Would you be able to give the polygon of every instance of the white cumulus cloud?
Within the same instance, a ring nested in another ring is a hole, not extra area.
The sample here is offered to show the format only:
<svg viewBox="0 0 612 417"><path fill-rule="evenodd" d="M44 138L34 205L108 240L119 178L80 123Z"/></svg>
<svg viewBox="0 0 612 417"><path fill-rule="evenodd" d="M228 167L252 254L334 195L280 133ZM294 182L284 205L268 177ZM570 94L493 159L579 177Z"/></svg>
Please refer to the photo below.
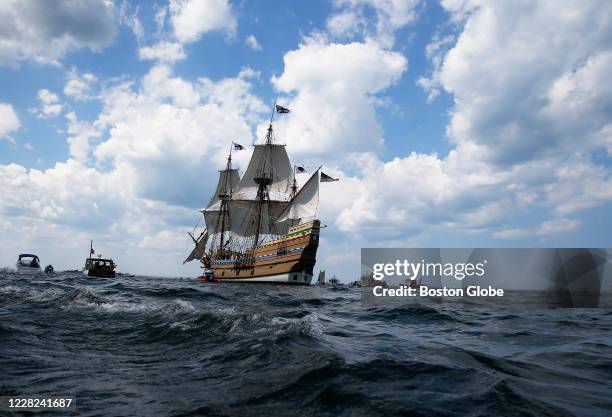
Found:
<svg viewBox="0 0 612 417"><path fill-rule="evenodd" d="M180 42L185 43L193 42L199 40L203 33L218 30L226 31L229 35L233 35L236 29L237 22L232 10L231 6L227 0L170 0L169 8L170 12L170 18L176 39Z"/></svg>
<svg viewBox="0 0 612 417"><path fill-rule="evenodd" d="M59 0L40 1L32 0L5 0L0 3L0 52L0 65L17 65L19 61L30 59L40 62L54 63L70 50L81 48L88 48L98 50L110 44L116 35L117 13L112 2L101 0L83 0L79 1Z"/></svg>
<svg viewBox="0 0 612 417"><path fill-rule="evenodd" d="M91 92L92 85L97 81L97 77L92 73L89 72L81 74L75 67L68 74L68 80L63 90L65 95L79 101L85 101L93 98Z"/></svg>
<svg viewBox="0 0 612 417"><path fill-rule="evenodd" d="M47 89L42 89L38 91L38 98L40 102L41 107L38 113L39 117L44 118L53 118L58 116L61 112L63 106L59 102L59 98L56 94L51 91Z"/></svg>
<svg viewBox="0 0 612 417"><path fill-rule="evenodd" d="M493 233L493 237L500 239L518 239L526 237L531 235L531 231L529 229L515 228L510 229L506 229L498 231Z"/></svg>
<svg viewBox="0 0 612 417"><path fill-rule="evenodd" d="M453 142L472 141L487 147L487 160L496 164L514 164L580 150L590 151L593 146L584 139L605 127L610 121L612 77L606 69L610 64L612 49L612 8L607 1L591 2L567 1L561 9L555 1L526 1L524 7L516 7L506 2L484 2L479 7L472 4L463 29L454 47L449 50L431 81L455 97L448 133ZM450 11L463 15L464 10L453 2Z"/></svg>
<svg viewBox="0 0 612 417"><path fill-rule="evenodd" d="M543 222L538 228L536 233L539 235L549 235L553 234L564 233L574 230L581 225L581 220L576 220L561 218L563 219L556 219Z"/></svg>
<svg viewBox="0 0 612 417"><path fill-rule="evenodd" d="M186 56L182 44L173 42L162 41L154 45L140 48L138 53L141 60L157 60L163 62L168 62L170 63L184 59Z"/></svg>
<svg viewBox="0 0 612 417"><path fill-rule="evenodd" d="M213 185L217 168L222 165L232 140L249 143L253 140L252 123L259 121L258 114L268 109L250 92L251 84L247 77L249 73L236 77L213 81L206 78L193 82L174 76L170 67L161 64L153 67L142 80L137 91L131 84L123 84L106 91L102 98L104 108L96 124L109 131L109 137L95 148L94 155L98 161L109 161L131 181L140 196L173 204L200 205L204 202L204 184Z"/></svg>
<svg viewBox="0 0 612 417"><path fill-rule="evenodd" d="M392 47L395 41L395 32L415 20L417 15L417 6L422 2L419 0L334 0L334 6L337 10L327 20L327 29L333 36L352 39L359 33L367 39L373 40L385 47Z"/></svg>
<svg viewBox="0 0 612 417"><path fill-rule="evenodd" d="M432 100L440 89L454 97L447 133L455 148L445 157L438 157L442 175L438 185L453 184L440 189L436 200L429 200L429 225L435 225L436 213L454 213L449 218L439 217L444 225L456 227L466 221L488 218L478 207L495 207L495 201L502 201L497 222L483 223L483 227L501 226L494 236L501 238L517 238L523 235L523 229L509 228L502 218L512 219L529 208L546 208L552 217L563 216L610 202L612 198L612 174L608 166L598 163L593 155L599 151L610 150L612 78L609 71L612 48L612 6L607 2L566 2L561 9L555 1L525 1L522 7L513 7L508 2L444 1L443 5L460 28L458 36L435 36L426 51L434 69L431 75L418 82L430 92ZM552 220L536 227L542 236L555 225L579 228L581 222ZM367 210L360 210L356 200L352 213L367 218ZM373 192L365 172L362 191ZM427 178L432 169L422 165L419 176ZM440 195L451 204L439 207ZM406 179L407 188L414 186ZM400 159L408 163L409 157Z"/></svg>
<svg viewBox="0 0 612 417"><path fill-rule="evenodd" d="M121 269L159 274L176 274L190 243L185 232L190 231L198 218L197 207L205 204L233 140L248 144L253 141L253 132L267 108L251 91L251 80L258 74L247 67L237 76L214 81L203 77L193 82L173 75L170 67L160 64L155 66L142 78L108 85L98 97L103 108L94 121L80 120L75 112L67 113L70 159L45 170L29 169L18 164L0 165L0 190L8 196L0 200L0 245L11 246L11 240L18 240L43 256L59 255L53 248L60 245L64 252L60 267L73 268L83 261L79 258L66 264L66 253L80 253L78 245L87 245L90 238L118 261ZM244 165L249 156L249 151L235 154L235 165ZM0 253L2 262L11 261ZM154 271L145 265L156 265ZM3 104L0 112L5 113Z"/></svg>
<svg viewBox="0 0 612 417"><path fill-rule="evenodd" d="M262 49L262 48L255 36L251 34L246 37L245 42L247 46L253 50L257 51Z"/></svg>
<svg viewBox="0 0 612 417"><path fill-rule="evenodd" d="M76 113L73 111L65 115L68 122L68 130L67 128L68 137L67 141L69 148L69 154L74 160L84 164L88 161L90 150L90 141L95 138L99 137L103 132L92 123L86 122L78 120Z"/></svg>
<svg viewBox="0 0 612 417"><path fill-rule="evenodd" d="M5 139L13 141L7 134L20 128L21 124L19 119L11 104L5 103L0 102L0 140Z"/></svg>
<svg viewBox="0 0 612 417"><path fill-rule="evenodd" d="M583 222L565 216L612 202L612 175L609 166L596 162L594 153L610 149L612 127L610 57L612 48L612 8L608 2L567 2L562 9L553 1L526 1L529 7L513 7L504 2L458 2L444 2L460 31L457 35L436 34L426 51L434 71L419 83L435 96L433 89L444 90L454 98L447 133L453 147L447 155L413 153L387 161L381 160L377 145L384 135L370 128L367 116L346 126L336 122L355 112L361 115L354 99L345 99L345 83L334 78L336 63L326 60L325 43L319 43L305 59L309 44L285 55L285 73L272 81L278 89L289 94L291 117L287 119L283 139L300 146L300 137L326 150L327 166L336 164L342 185L330 191L325 201L334 200L333 205L321 208L328 218L334 218L337 229L368 239L368 244L380 241L406 243L454 231L465 234L482 233L505 239L515 239L564 233L579 229ZM376 70L390 66L365 61L356 75L341 65L357 91L371 91L361 87L362 78L370 74L384 85L389 84ZM535 209L539 210L527 219L533 226L516 228L516 221ZM311 95L322 98L300 107L300 100ZM343 159L333 149L356 151ZM308 126L321 127L321 138L309 132ZM368 133L363 136L350 128L356 125ZM318 116L303 121L302 114ZM352 63L345 55L341 61ZM321 71L313 71L321 62ZM351 137L344 142L336 138Z"/></svg>
<svg viewBox="0 0 612 417"><path fill-rule="evenodd" d="M284 72L279 77L273 77L272 82L278 91L288 94L287 106L292 112L290 118L279 117L277 130L282 136L281 140L291 145L292 151L304 155L342 155L348 151L366 151L379 149L383 142L383 135L376 118L372 97L388 88L400 78L407 68L407 60L402 54L381 49L378 44L353 42L348 44L327 43L319 39L309 39L298 48L284 55Z"/></svg>

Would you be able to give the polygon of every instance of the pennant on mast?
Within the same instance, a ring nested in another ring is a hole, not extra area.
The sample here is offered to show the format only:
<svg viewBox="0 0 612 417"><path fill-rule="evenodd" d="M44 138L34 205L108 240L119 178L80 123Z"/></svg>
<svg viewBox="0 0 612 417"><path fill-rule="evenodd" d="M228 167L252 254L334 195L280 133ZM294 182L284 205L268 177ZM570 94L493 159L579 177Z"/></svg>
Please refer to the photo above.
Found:
<svg viewBox="0 0 612 417"><path fill-rule="evenodd" d="M323 172L321 172L321 182L330 182L339 181L339 179L336 179L328 175Z"/></svg>

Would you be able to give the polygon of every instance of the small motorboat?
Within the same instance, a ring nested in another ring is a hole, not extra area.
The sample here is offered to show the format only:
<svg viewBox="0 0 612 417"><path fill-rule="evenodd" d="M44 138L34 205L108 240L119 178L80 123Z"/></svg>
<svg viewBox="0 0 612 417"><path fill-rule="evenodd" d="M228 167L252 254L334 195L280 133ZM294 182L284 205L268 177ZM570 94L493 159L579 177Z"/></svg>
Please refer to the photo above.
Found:
<svg viewBox="0 0 612 417"><path fill-rule="evenodd" d="M345 285L337 279L335 275L333 275L333 277L328 281L328 285L329 284L334 287L341 286Z"/></svg>
<svg viewBox="0 0 612 417"><path fill-rule="evenodd" d="M90 256L86 260L85 265L83 269L83 273L89 276L95 277L108 278L113 278L117 275L115 273L116 265L112 259L108 259L102 258L102 255L98 255L98 258L91 257L95 254L93 247L93 241L91 241L90 246Z"/></svg>
<svg viewBox="0 0 612 417"><path fill-rule="evenodd" d="M37 255L30 254L21 254L18 256L18 260L16 264L16 271L19 273L36 273L41 272L40 261Z"/></svg>
<svg viewBox="0 0 612 417"><path fill-rule="evenodd" d="M47 274L54 274L54 267L50 264L45 267L44 272Z"/></svg>
<svg viewBox="0 0 612 417"><path fill-rule="evenodd" d="M207 268L205 269L204 270L204 274L196 278L196 281L201 282L215 282L214 278L214 274L212 270Z"/></svg>
<svg viewBox="0 0 612 417"><path fill-rule="evenodd" d="M109 278L113 278L116 276L115 271L116 265L112 259L105 259L100 257L98 258L87 258L84 269L84 273L89 276L96 277Z"/></svg>

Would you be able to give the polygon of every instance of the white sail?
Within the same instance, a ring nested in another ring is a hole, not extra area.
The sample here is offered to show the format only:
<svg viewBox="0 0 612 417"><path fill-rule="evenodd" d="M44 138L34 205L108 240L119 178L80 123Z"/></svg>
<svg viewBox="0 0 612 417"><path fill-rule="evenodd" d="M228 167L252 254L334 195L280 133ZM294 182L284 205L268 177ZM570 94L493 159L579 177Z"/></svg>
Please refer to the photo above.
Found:
<svg viewBox="0 0 612 417"><path fill-rule="evenodd" d="M298 220L303 218L315 216L316 214L319 198L320 167L319 168L292 199L287 206L281 213L275 222L280 223L289 220Z"/></svg>
<svg viewBox="0 0 612 417"><path fill-rule="evenodd" d="M215 193L208 204L207 209L209 209L220 201L219 196L222 195L229 195L233 193L236 189L240 181L240 177L237 169L228 169L219 171L219 180L216 189Z"/></svg>
<svg viewBox="0 0 612 417"><path fill-rule="evenodd" d="M201 211L203 213L209 235L217 235L221 230L223 224L224 231L231 232L235 235L246 237L255 235L257 224L258 206L259 202L256 200L236 200L232 199L227 201L225 215L225 219L223 219L220 201ZM269 201L265 200L262 204L261 211L260 230L260 234L281 234L286 233L285 226L277 224L274 221L286 207L288 203L280 201Z"/></svg>
<svg viewBox="0 0 612 417"><path fill-rule="evenodd" d="M293 170L286 151L284 145L274 144L266 144L264 145L256 145L249 164L245 172L235 193L239 199L254 199L258 190L258 185L254 179L263 176L271 179L271 183L268 189L271 201L287 201L293 176Z"/></svg>
<svg viewBox="0 0 612 417"><path fill-rule="evenodd" d="M259 202L255 200L232 200L229 202L231 221L231 230L242 236L251 236L255 235L257 227L257 219L259 211ZM286 233L284 225L277 225L274 221L287 205L287 202L279 201L270 201L266 200L261 203L261 217L259 225L259 231L260 235L276 235Z"/></svg>
<svg viewBox="0 0 612 417"><path fill-rule="evenodd" d="M188 256L183 263L184 264L191 261L196 259L200 259L204 256L206 244L209 236L207 229L200 236L196 242L195 241L195 246L191 253Z"/></svg>
<svg viewBox="0 0 612 417"><path fill-rule="evenodd" d="M229 230L231 225L231 221L228 214L227 205L225 211L226 216L222 219L222 202L220 196L225 196L226 201L231 196L238 185L240 178L237 169L227 169L219 171L219 180L215 192L208 205L205 209L200 210L204 216L206 224L207 230L209 236L214 236L221 231L222 225L225 230Z"/></svg>
<svg viewBox="0 0 612 417"><path fill-rule="evenodd" d="M214 207L221 204L219 202L212 205L213 209L209 208L202 210L204 217L208 234L212 236L221 231L221 227L222 220L221 217L221 211L217 209L215 211Z"/></svg>
<svg viewBox="0 0 612 417"><path fill-rule="evenodd" d="M227 169L221 171L217 188L207 207L201 210L205 220L208 237L208 246L210 251L220 256L231 256L227 254L249 253L257 245L286 234L290 225L295 224L297 220L316 215L319 196L319 184L321 177L319 168L297 194L293 195L294 173L284 145L274 144L271 124L266 139L266 144L256 145L244 175L240 178L236 169L231 169L231 155L228 159Z"/></svg>

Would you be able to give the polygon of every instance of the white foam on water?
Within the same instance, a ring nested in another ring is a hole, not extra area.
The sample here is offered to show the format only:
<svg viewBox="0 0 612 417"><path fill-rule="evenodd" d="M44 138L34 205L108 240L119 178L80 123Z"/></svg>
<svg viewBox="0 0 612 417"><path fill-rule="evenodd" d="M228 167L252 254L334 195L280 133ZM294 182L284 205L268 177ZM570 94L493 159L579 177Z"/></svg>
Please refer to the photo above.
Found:
<svg viewBox="0 0 612 417"><path fill-rule="evenodd" d="M240 335L253 335L264 336L268 335L279 336L295 334L305 334L317 338L323 335L324 326L321 323L315 313L311 313L301 318L273 317L270 319L259 313L237 317L232 321L232 325L228 333Z"/></svg>
<svg viewBox="0 0 612 417"><path fill-rule="evenodd" d="M99 308L108 312L117 313L122 312L141 312L150 310L154 310L152 308L144 304L131 303L123 302L109 302L98 305L94 304L90 305L95 308Z"/></svg>
<svg viewBox="0 0 612 417"><path fill-rule="evenodd" d="M176 304L182 308L188 311L195 311L195 307L193 305L190 301L187 301L179 299L175 301Z"/></svg>
<svg viewBox="0 0 612 417"><path fill-rule="evenodd" d="M10 295L17 298L28 301L48 301L56 299L62 296L64 292L54 289L48 289L36 290L28 288L24 288L12 285L9 285L4 287L0 288L0 294L6 295Z"/></svg>
<svg viewBox="0 0 612 417"><path fill-rule="evenodd" d="M322 336L323 332L323 326L320 321L316 313L310 313L299 319L286 319L285 325L288 331L293 331L302 332L307 334L313 337L318 337Z"/></svg>

